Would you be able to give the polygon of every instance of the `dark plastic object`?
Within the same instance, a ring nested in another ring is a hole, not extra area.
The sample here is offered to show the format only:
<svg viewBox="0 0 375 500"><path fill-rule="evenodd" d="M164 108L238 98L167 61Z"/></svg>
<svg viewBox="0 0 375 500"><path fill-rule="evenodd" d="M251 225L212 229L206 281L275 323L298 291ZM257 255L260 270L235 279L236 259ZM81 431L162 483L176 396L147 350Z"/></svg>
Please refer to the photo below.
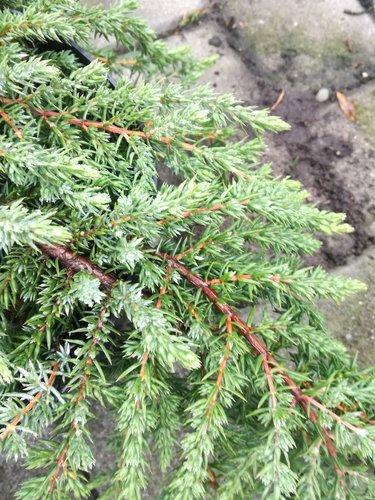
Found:
<svg viewBox="0 0 375 500"><path fill-rule="evenodd" d="M79 60L83 65L87 65L91 63L94 59L94 57L77 44L74 40L70 39L66 42L60 42L53 40L48 40L45 42L33 42L33 46L41 52L50 51L60 52L61 51L71 51ZM114 89L116 85L114 78L108 74L107 76L107 80L110 86Z"/></svg>

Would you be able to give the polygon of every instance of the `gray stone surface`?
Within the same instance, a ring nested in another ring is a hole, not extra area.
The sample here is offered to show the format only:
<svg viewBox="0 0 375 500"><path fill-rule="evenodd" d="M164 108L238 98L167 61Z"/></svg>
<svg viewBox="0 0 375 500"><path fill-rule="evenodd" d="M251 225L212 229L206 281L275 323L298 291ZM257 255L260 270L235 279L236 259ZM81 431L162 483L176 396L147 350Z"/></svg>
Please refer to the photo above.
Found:
<svg viewBox="0 0 375 500"><path fill-rule="evenodd" d="M241 58L239 54L228 44L226 30L213 20L209 20L189 29L171 36L166 39L167 43L172 46L181 45L190 45L193 55L199 58L203 58L213 55L217 55L217 62L205 72L199 83L207 83L211 85L216 89L218 93L233 93L240 99L250 102L255 102L259 101L259 91L255 79L253 79L246 64ZM212 44L212 40L215 36L221 43L219 47Z"/></svg>
<svg viewBox="0 0 375 500"><path fill-rule="evenodd" d="M175 1L165 0L141 0L137 15L146 19L154 30L158 33L163 33L175 29L184 18L184 17L193 12L204 10L209 7L209 0L179 0Z"/></svg>
<svg viewBox="0 0 375 500"><path fill-rule="evenodd" d="M197 13L206 9L210 6L210 0L179 0L175 1L167 0L139 0L139 9L135 12L137 16L147 20L150 26L159 34L163 34L178 27L181 21L188 15L192 13ZM115 0L84 0L84 4L95 5L102 4L106 9L116 3Z"/></svg>
<svg viewBox="0 0 375 500"><path fill-rule="evenodd" d="M345 300L339 306L325 302L320 304L321 311L325 313L327 320L327 324L335 336L341 340L348 348L351 353L358 353L358 359L361 366L369 366L374 364L375 358L375 248L373 247L362 254L360 257L352 260L345 266L340 267L335 270L336 274L347 276L361 280L366 283L368 287L367 291L363 292Z"/></svg>
<svg viewBox="0 0 375 500"><path fill-rule="evenodd" d="M375 76L375 53L372 42L375 36L375 23L370 15L356 16L348 16L343 10L361 11L358 0L317 0L313 2L306 0L285 0L281 3L273 0L236 0L222 4L227 18L235 17L237 30L243 42L243 50L260 56L265 67L281 85L286 85L291 81L301 90L311 89L317 92L320 87L356 85L363 72Z"/></svg>

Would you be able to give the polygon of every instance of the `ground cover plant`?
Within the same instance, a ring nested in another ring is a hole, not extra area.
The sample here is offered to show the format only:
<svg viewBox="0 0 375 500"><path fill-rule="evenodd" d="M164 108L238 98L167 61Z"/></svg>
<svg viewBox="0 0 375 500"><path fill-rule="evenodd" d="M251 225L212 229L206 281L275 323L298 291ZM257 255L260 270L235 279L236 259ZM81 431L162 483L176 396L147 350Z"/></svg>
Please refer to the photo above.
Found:
<svg viewBox="0 0 375 500"><path fill-rule="evenodd" d="M327 330L314 302L317 297L339 301L364 287L359 282L330 275L320 268L303 267L303 257L319 249L318 235L350 232L343 215L322 211L306 202L307 194L298 182L273 177L271 167L262 163L266 132L282 132L288 125L266 111L243 105L230 95L219 96L206 87L191 87L191 83L209 61L195 62L184 49L173 51L155 39L145 24L129 14L136 4L128 0L108 10L83 7L74 0L3 1L0 17L0 444L3 455L25 460L25 466L33 471L32 478L20 487L17 498L87 498L97 489L102 499L138 499L151 481L150 451L167 474L162 498L179 499L204 498L373 498L375 380L373 367L362 371ZM91 474L95 461L90 423L95 418L95 404L103 405L117 424L108 441L116 457L108 472ZM124 54L98 49L92 34L115 40ZM71 47L73 39L95 57L87 65ZM174 183L162 181L165 170L173 175ZM245 318L242 307L251 306ZM117 75L116 85L107 76Z"/></svg>

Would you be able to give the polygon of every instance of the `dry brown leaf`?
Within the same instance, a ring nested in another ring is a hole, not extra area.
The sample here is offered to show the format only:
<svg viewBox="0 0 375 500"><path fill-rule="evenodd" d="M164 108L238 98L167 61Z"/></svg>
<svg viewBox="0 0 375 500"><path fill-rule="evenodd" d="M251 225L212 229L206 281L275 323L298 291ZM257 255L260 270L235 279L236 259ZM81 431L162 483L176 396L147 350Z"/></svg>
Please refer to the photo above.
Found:
<svg viewBox="0 0 375 500"><path fill-rule="evenodd" d="M349 52L353 52L353 40L351 36L348 36L345 42L347 49Z"/></svg>
<svg viewBox="0 0 375 500"><path fill-rule="evenodd" d="M335 93L341 110L344 114L350 121L355 122L356 120L356 111L354 103L349 99L342 93L338 91Z"/></svg>

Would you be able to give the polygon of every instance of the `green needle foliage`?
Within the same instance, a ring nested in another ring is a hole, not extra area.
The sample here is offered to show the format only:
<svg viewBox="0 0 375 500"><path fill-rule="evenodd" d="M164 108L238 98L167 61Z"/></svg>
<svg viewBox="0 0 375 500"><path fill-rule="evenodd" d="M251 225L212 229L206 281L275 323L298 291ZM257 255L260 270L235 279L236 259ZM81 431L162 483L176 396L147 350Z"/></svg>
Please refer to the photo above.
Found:
<svg viewBox="0 0 375 500"><path fill-rule="evenodd" d="M165 473L164 499L237 498L296 499L374 498L375 369L359 370L340 344L331 337L313 303L317 297L338 301L364 287L357 281L330 276L320 268L303 267L303 257L319 249L318 233L332 234L351 231L342 214L329 213L305 203L306 193L295 180L274 178L269 165L262 164L265 131L282 132L288 125L265 111L242 105L231 95L218 96L207 88L188 85L210 61L195 62L185 50L172 50L156 39L144 23L130 14L136 2L125 0L109 10L82 7L76 0L18 0L1 2L0 25L0 444L3 455L23 460L33 477L18 489L18 500L88 498L95 488L103 499L140 499L151 480L151 453ZM95 462L91 422L99 405L106 407L108 440L115 457L103 473L92 473ZM97 57L89 65L83 65L68 46L58 49L55 41L68 42L72 38ZM125 55L97 50L94 35L114 39ZM119 77L114 89L106 79L109 72ZM245 319L239 309L249 305L251 313ZM166 170L177 182L165 182Z"/></svg>

